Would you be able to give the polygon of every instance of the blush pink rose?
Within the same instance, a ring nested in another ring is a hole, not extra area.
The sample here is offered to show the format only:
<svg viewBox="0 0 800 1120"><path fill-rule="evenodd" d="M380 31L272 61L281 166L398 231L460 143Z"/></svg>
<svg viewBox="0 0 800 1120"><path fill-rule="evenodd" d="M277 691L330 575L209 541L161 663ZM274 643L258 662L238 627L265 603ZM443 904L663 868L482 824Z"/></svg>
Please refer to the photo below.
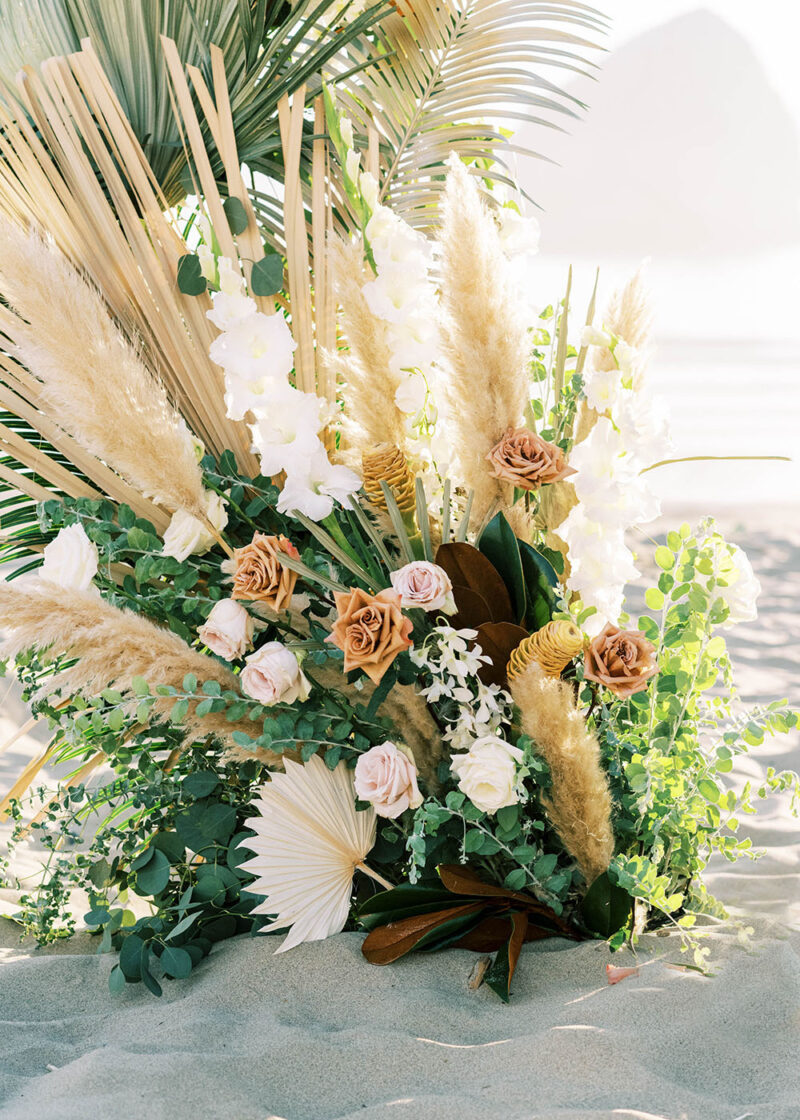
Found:
<svg viewBox="0 0 800 1120"><path fill-rule="evenodd" d="M355 770L355 790L359 799L371 803L377 815L388 818L397 818L408 808L416 809L424 800L418 787L416 766L407 750L388 741L371 749L359 757Z"/></svg>
<svg viewBox="0 0 800 1120"><path fill-rule="evenodd" d="M242 690L248 696L267 706L279 703L289 704L307 699L310 691L310 683L303 673L295 654L277 640L265 644L247 658L246 664L240 676Z"/></svg>
<svg viewBox="0 0 800 1120"><path fill-rule="evenodd" d="M232 599L223 599L214 605L206 621L199 629L198 636L211 651L227 661L233 661L242 657L251 646L254 629L254 621L243 606Z"/></svg>
<svg viewBox="0 0 800 1120"><path fill-rule="evenodd" d="M452 614L456 612L451 580L442 567L427 561L412 561L397 571L391 573L390 577L393 589L401 596L401 607L406 608L419 608L428 612L439 611L445 614Z"/></svg>

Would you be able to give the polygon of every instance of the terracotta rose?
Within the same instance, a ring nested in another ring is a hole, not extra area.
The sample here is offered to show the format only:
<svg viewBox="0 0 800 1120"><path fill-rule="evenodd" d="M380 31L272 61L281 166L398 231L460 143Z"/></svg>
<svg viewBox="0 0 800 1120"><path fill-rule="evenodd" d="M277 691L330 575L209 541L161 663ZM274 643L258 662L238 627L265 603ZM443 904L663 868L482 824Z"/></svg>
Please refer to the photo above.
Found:
<svg viewBox="0 0 800 1120"><path fill-rule="evenodd" d="M563 452L557 445L547 442L536 433L525 428L509 428L500 441L486 456L491 465L493 476L518 488L533 491L544 485L562 480L575 472L566 463Z"/></svg>
<svg viewBox="0 0 800 1120"><path fill-rule="evenodd" d="M654 658L655 648L641 631L623 631L609 623L601 633L592 640L585 653L585 678L604 685L621 698L626 698L645 689L649 680L659 671Z"/></svg>
<svg viewBox="0 0 800 1120"><path fill-rule="evenodd" d="M277 611L288 608L297 579L297 574L281 564L280 558L282 553L297 558L300 554L286 537L268 535L256 532L250 544L235 550L232 599L263 602Z"/></svg>
<svg viewBox="0 0 800 1120"><path fill-rule="evenodd" d="M334 593L338 617L327 640L344 651L344 672L360 667L374 683L378 684L397 655L412 645L409 636L413 628L411 621L402 615L400 594L389 588L374 596L360 589L353 589L349 592Z"/></svg>

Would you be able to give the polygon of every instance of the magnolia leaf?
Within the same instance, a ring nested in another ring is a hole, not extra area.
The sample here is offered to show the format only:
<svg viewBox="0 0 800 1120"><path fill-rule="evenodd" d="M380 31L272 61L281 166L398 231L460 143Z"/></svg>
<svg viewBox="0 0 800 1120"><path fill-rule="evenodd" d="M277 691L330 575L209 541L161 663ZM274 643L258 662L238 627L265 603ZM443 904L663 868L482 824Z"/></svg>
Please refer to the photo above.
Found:
<svg viewBox="0 0 800 1120"><path fill-rule="evenodd" d="M481 606L478 597L483 600L490 614L480 621L498 622L511 620L513 616L509 592L498 569L481 551L464 542L441 544L436 554L436 564L444 569L453 584L455 601L459 609L458 622L452 623L457 626L474 626L474 622L461 621L462 600L465 614L474 619ZM462 588L472 594L463 595Z"/></svg>
<svg viewBox="0 0 800 1120"><path fill-rule="evenodd" d="M491 658L491 664L483 664L478 672L479 678L486 684L497 684L504 688L507 684L507 666L511 654L528 635L528 630L509 622L500 623L486 623L477 628L476 644L481 648L482 652Z"/></svg>

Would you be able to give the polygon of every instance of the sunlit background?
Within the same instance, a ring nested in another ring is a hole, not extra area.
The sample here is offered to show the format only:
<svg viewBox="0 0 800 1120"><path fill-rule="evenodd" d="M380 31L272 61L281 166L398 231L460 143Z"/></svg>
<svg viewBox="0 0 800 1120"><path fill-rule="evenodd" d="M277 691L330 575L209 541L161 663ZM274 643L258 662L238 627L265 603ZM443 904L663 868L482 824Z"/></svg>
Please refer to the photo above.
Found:
<svg viewBox="0 0 800 1120"><path fill-rule="evenodd" d="M568 132L532 136L555 162L520 160L518 171L526 191L541 204L542 252L534 282L543 303L562 294L569 263L575 265L575 314L585 307L598 264L605 295L646 259L656 315L652 383L670 404L676 455L783 454L797 457L795 463L699 463L665 467L651 475L667 506L712 512L738 506L763 507L790 516L800 508L800 100L796 53L800 14L787 0L719 0L701 7L678 0L609 0L604 9L615 21L595 81L574 77L567 88L590 107L581 121L564 121Z"/></svg>

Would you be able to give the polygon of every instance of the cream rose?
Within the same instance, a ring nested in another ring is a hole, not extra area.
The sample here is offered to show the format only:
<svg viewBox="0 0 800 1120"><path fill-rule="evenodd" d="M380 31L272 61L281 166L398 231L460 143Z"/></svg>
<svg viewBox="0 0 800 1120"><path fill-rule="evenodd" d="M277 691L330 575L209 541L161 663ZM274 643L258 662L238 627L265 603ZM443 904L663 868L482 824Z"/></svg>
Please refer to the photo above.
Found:
<svg viewBox="0 0 800 1120"><path fill-rule="evenodd" d="M417 784L417 772L413 757L408 749L388 741L372 748L360 756L356 764L354 777L356 794L360 799L371 803L377 815L388 818L398 818L407 808L417 809L422 803L423 799Z"/></svg>
<svg viewBox="0 0 800 1120"><path fill-rule="evenodd" d="M233 661L242 657L252 645L254 629L254 621L242 605L232 599L224 599L215 603L206 621L198 630L199 637L212 652L228 661Z"/></svg>
<svg viewBox="0 0 800 1120"><path fill-rule="evenodd" d="M420 608L428 612L438 611L448 615L456 613L456 606L453 596L453 589L451 581L445 570L433 563L426 561L413 561L390 575L392 588L401 595L401 607L406 608Z"/></svg>
<svg viewBox="0 0 800 1120"><path fill-rule="evenodd" d="M295 655L277 640L265 644L247 658L245 667L240 676L242 690L250 697L267 706L279 703L289 704L307 699L310 691L310 683L303 673Z"/></svg>
<svg viewBox="0 0 800 1120"><path fill-rule="evenodd" d="M82 525L76 523L61 529L55 538L44 549L44 562L37 574L41 578L67 589L86 590L90 588L98 569L98 549L89 539Z"/></svg>
<svg viewBox="0 0 800 1120"><path fill-rule="evenodd" d="M204 522L181 509L175 512L163 537L164 544L163 553L182 562L192 555L199 555L208 551L215 544L216 539ZM205 501L207 519L218 533L226 526L228 519L224 501L217 493L208 490Z"/></svg>
<svg viewBox="0 0 800 1120"><path fill-rule="evenodd" d="M523 752L500 738L490 735L475 740L466 754L451 756L451 770L459 779L459 788L477 808L488 814L494 814L500 808L517 803L519 799L515 789L517 763L522 762Z"/></svg>

